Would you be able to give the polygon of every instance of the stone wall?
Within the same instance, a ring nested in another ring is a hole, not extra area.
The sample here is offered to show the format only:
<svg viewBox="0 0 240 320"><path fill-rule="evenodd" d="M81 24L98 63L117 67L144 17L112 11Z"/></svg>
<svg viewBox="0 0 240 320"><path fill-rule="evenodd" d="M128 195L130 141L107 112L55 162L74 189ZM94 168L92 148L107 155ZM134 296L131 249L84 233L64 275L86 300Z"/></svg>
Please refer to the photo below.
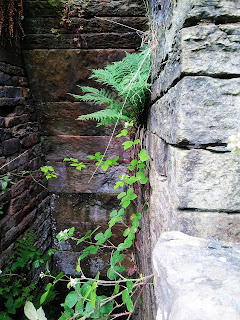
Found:
<svg viewBox="0 0 240 320"><path fill-rule="evenodd" d="M44 137L47 151L46 156L47 163L53 166L58 174L58 178L50 180L48 186L52 194L53 220L54 237L60 231L74 226L79 237L84 235L89 229L93 230L100 225L102 230L107 229L109 213L120 204L116 199L116 192L113 187L119 174L124 172L130 156L126 153L120 153L120 165L117 169L111 169L106 173L100 169L88 182L95 168L86 156L98 152L104 152L112 133L112 128L96 127L96 122L92 121L82 122L76 120L77 116L100 110L101 106L97 107L89 103L80 102L69 95L69 93L77 94L81 92L78 85L97 85L89 77L93 68L101 68L114 61L122 59L125 55L125 51L132 52L141 45L141 38L132 28L146 30L145 8L140 0L130 1L90 1L80 19L75 11L72 17L73 24L65 28L59 24L60 20L55 8L50 5L44 0L29 1L25 0L25 8L24 23L26 36L23 45L25 62L34 99L38 105L40 126L41 133ZM75 275L77 259L84 248L80 246L76 247L71 243L65 243L62 247L62 251L55 254L55 267L61 269L68 274ZM105 251L100 253L90 261L84 262L82 269L88 275L95 275L98 270L106 270L110 252ZM87 169L80 172L63 162L64 157L72 157L88 163ZM111 157L119 155L121 147L121 141L113 139L107 155ZM115 243L122 239L122 228L119 224L113 228L114 236L111 240ZM76 34L76 22L82 26L82 32ZM61 36L49 32L53 27ZM126 24L129 28L122 26Z"/></svg>
<svg viewBox="0 0 240 320"><path fill-rule="evenodd" d="M37 241L36 246L44 251L48 248L51 242L51 231L50 233L51 222L48 192L46 189L46 182L40 171L40 166L44 164L37 121L35 106L32 100L28 82L21 54L17 54L12 47L0 50L0 170L1 180L4 176L8 176L12 180L8 184L6 192L0 190L0 204L1 208L0 221L0 232L1 236L0 243L0 267L12 252L16 240L31 229L33 230L37 237Z"/></svg>
<svg viewBox="0 0 240 320"><path fill-rule="evenodd" d="M240 242L240 159L239 155L229 152L226 147L228 136L239 133L240 121L240 23L240 3L236 1L210 1L186 0L170 1L152 0L151 5L152 25L158 42L153 57L153 87L148 129L148 145L151 162L150 178L152 191L150 203L151 241L152 249L164 231L178 230L192 236L204 238L211 237L217 240ZM160 312L159 319L184 319L176 317L168 310L165 315ZM166 269L161 275L168 276L171 272L166 265ZM161 278L157 285L161 286ZM171 290L170 286L165 290Z"/></svg>

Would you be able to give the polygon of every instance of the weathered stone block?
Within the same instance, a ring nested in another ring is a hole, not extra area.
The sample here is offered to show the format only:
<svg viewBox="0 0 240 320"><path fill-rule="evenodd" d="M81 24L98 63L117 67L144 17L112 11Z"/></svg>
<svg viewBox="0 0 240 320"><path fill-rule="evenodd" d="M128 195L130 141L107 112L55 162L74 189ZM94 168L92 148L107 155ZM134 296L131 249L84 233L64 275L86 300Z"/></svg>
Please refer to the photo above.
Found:
<svg viewBox="0 0 240 320"><path fill-rule="evenodd" d="M192 3L193 5L187 17L187 23L193 23L202 20L206 20L213 21L219 23L234 22L238 22L240 17L240 5L238 1L232 0L210 0L212 1L204 0L194 0Z"/></svg>
<svg viewBox="0 0 240 320"><path fill-rule="evenodd" d="M61 226L65 223L69 225L74 222L79 223L81 229L81 223L88 222L92 222L96 224L100 223L104 223L106 224L109 220L110 214L114 209L118 209L119 205L119 201L116 197L116 195L112 196L112 195L84 194L68 194L64 193L55 196L54 203L54 219L56 224Z"/></svg>
<svg viewBox="0 0 240 320"><path fill-rule="evenodd" d="M153 91L152 100L154 100L160 95L171 87L173 83L183 75L211 75L217 77L234 77L240 74L240 63L238 57L238 53L240 49L240 24L234 24L217 25L209 24L201 24L196 26L181 29L175 38L170 51L166 60L163 65L162 71L153 86Z"/></svg>
<svg viewBox="0 0 240 320"><path fill-rule="evenodd" d="M196 146L220 143L226 143L229 136L238 132L240 125L240 79L216 79L209 77L184 77L159 100L152 106L150 114L150 130L162 138L168 143L173 144L188 144Z"/></svg>
<svg viewBox="0 0 240 320"><path fill-rule="evenodd" d="M72 167L69 167L66 163L56 162L48 162L48 164L53 166L58 176L57 178L53 178L49 180L49 191L56 193L64 192L65 193L103 193L112 194L119 193L119 189L115 190L113 188L115 184L119 179L118 176L121 174L125 174L126 170L126 167L121 165L117 166L111 168L106 172L99 168L97 172L93 175L95 170L95 166L90 166L85 168L81 172ZM89 180L92 176L91 183L89 183Z"/></svg>
<svg viewBox="0 0 240 320"><path fill-rule="evenodd" d="M96 82L88 79L91 74L90 69L102 68L111 62L119 60L125 56L124 50L88 50L70 49L68 50L38 50L24 51L24 55L26 63L26 67L29 75L32 92L35 98L40 102L65 100L72 100L71 96L67 93L73 93L77 94L81 92L77 85L90 85Z"/></svg>
<svg viewBox="0 0 240 320"><path fill-rule="evenodd" d="M41 104L39 107L41 116L39 120L41 131L44 135L51 136L62 135L85 136L90 136L111 135L112 131L112 127L108 127L102 126L97 128L95 120L81 121L77 120L78 116L85 114L91 113L102 109L89 103L89 104L82 102L53 102L51 103Z"/></svg>
<svg viewBox="0 0 240 320"><path fill-rule="evenodd" d="M186 211L176 211L174 214L176 218L175 221L175 229L173 226L172 230L177 230L182 232L188 235L198 237L204 238L211 237L216 240L228 241L233 242L240 242L240 232L239 228L240 222L240 213L236 213L230 214L222 212L216 212Z"/></svg>
<svg viewBox="0 0 240 320"><path fill-rule="evenodd" d="M49 49L72 49L70 48L78 49L79 47L83 49L98 49L117 48L121 49L124 48L128 49L130 48L134 49L141 45L141 37L135 32L127 32L123 33L112 33L82 34L75 42L73 36L64 34L59 39L55 34L37 35L33 35L29 34L25 36L23 48L27 50L51 48Z"/></svg>
<svg viewBox="0 0 240 320"><path fill-rule="evenodd" d="M239 227L240 219L240 211L238 206L239 200L239 184L238 161L239 157L231 153L213 153L209 151L201 150L192 150L190 151L178 149L168 145L162 140L155 135L148 134L148 145L149 155L152 160L150 174L151 196L149 204L150 208L149 216L151 228L151 240L154 245L162 233L166 231L178 230L193 236L202 237L213 237L217 240L235 241L236 242L240 241ZM231 214L223 208L232 206L235 205L234 213ZM190 160L194 153L196 162ZM178 210L177 207L180 202L182 206Z"/></svg>
<svg viewBox="0 0 240 320"><path fill-rule="evenodd" d="M18 139L14 138L12 139L11 139L3 141L2 145L3 147L3 153L5 156L14 154L15 153L19 151L20 147L20 141L19 143Z"/></svg>
<svg viewBox="0 0 240 320"><path fill-rule="evenodd" d="M210 320L214 319L219 320L236 320L240 318L239 289L239 282L240 270L239 266L240 258L240 244L234 244L191 237L179 232L165 232L160 238L153 252L153 259L155 286L155 290L158 307L157 320L167 319L172 320L199 320L201 319Z"/></svg>
<svg viewBox="0 0 240 320"><path fill-rule="evenodd" d="M46 34L50 34L52 28L56 29L59 34L70 34L74 37L77 28L82 27L82 30L79 35L80 40L83 34L90 33L118 33L118 34L127 32L132 31L132 27L141 31L146 31L148 19L145 17L133 16L129 17L121 17L93 17L89 19L76 17L76 18L71 17L72 24L66 28L59 23L61 22L59 18L49 17L45 17L31 18L25 17L24 22L24 28L26 33L36 34L40 34L44 37ZM1 73L0 75L0 81L1 79Z"/></svg>
<svg viewBox="0 0 240 320"><path fill-rule="evenodd" d="M204 150L183 150L176 148L170 146L167 170L171 192L174 198L174 203L177 208L184 209L188 208L189 209L194 208L204 210L218 210L228 212L240 212L240 185L239 181L240 177L240 158L237 154L231 153L216 153Z"/></svg>
<svg viewBox="0 0 240 320"><path fill-rule="evenodd" d="M51 150L49 154L45 157L49 161L61 161L65 158L71 157L76 158L80 161L87 162L91 162L87 155L95 155L95 153L99 152L102 154L104 154L110 140L110 136L78 136L62 135L51 137L47 141L50 144ZM130 163L130 156L128 151L124 151L122 144L125 140L121 138L113 138L106 154L106 159L109 158L113 159L119 155L119 163L125 162L126 163Z"/></svg>
<svg viewBox="0 0 240 320"><path fill-rule="evenodd" d="M93 17L97 15L108 17L117 16L145 16L145 9L141 1L142 0L121 0L117 1L113 0L109 0L105 1L90 1L84 10L84 16L89 17ZM59 14L56 9L52 6L46 1L37 0L35 1L31 1L25 0L25 15L29 17L36 17L34 18L43 17L59 17ZM82 6L78 6L76 2L76 8L82 9Z"/></svg>

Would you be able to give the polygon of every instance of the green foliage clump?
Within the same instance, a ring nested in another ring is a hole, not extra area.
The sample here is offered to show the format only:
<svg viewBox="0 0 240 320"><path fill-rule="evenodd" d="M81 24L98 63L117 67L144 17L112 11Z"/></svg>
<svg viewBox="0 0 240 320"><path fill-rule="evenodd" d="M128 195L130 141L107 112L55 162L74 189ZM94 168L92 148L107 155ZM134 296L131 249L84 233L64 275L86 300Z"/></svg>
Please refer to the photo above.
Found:
<svg viewBox="0 0 240 320"><path fill-rule="evenodd" d="M49 259L49 255L42 255L41 251L36 250L34 243L37 239L32 230L25 235L25 237L17 241L15 248L14 255L6 261L4 269L0 272L0 307L1 305L0 316L0 320L10 320L14 319L21 313L24 305L27 300L30 301L34 299L35 295L35 284L29 282L29 273L32 268L39 268L45 261Z"/></svg>
<svg viewBox="0 0 240 320"><path fill-rule="evenodd" d="M76 95L72 94L72 96L83 101L90 102L100 105L107 105L106 109L96 112L78 117L78 120L86 120L93 119L99 122L98 126L114 123L118 120L123 120L129 122L132 120L138 122L140 116L144 108L146 100L148 96L149 89L151 85L148 81L150 73L150 49L147 48L137 53L132 54L126 53L126 57L122 60L108 65L103 69L98 69L92 70L93 74L91 77L94 80L110 87L110 91L103 88L97 89L92 87L80 86L85 95Z"/></svg>

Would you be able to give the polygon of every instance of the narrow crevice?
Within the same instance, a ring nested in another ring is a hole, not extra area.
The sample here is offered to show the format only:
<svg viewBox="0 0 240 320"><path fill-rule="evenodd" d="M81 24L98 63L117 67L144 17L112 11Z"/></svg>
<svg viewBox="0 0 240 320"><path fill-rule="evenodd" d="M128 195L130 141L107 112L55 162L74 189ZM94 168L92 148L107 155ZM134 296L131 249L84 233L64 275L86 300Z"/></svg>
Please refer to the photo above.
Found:
<svg viewBox="0 0 240 320"><path fill-rule="evenodd" d="M176 86L177 83L181 81L184 77L185 75L182 73L180 76L175 79L174 80L170 86L169 86L167 90L161 92L158 97L150 102L150 107L163 97L163 96L167 94L169 90L175 86Z"/></svg>
<svg viewBox="0 0 240 320"><path fill-rule="evenodd" d="M199 73L185 73L184 72L183 77L207 77L219 79L228 80L233 79L240 78L240 74L232 74L226 73L212 74L208 74L201 72Z"/></svg>
<svg viewBox="0 0 240 320"><path fill-rule="evenodd" d="M209 213L207 212L220 213L224 213L230 215L240 214L240 212L235 210L228 210L220 209L222 210L216 209L209 209L205 208L207 209L193 208L181 208L177 207L178 211L183 212L181 211L187 212L185 211L190 212L197 212L201 213L205 212Z"/></svg>
<svg viewBox="0 0 240 320"><path fill-rule="evenodd" d="M211 23L216 25L234 23L238 23L239 21L239 16L232 16L230 17L226 15L225 16L223 15L224 16L214 17L216 18L210 17L191 17L186 19L184 23L183 28L193 27L198 25L201 23Z"/></svg>
<svg viewBox="0 0 240 320"><path fill-rule="evenodd" d="M232 152L227 149L227 143L217 142L205 144L201 144L191 143L187 140L186 139L176 144L172 143L170 143L164 139L165 138L159 136L157 133L151 132L151 133L155 135L160 139L166 144L175 148L177 148L183 150L203 150L208 151L212 153L228 153Z"/></svg>

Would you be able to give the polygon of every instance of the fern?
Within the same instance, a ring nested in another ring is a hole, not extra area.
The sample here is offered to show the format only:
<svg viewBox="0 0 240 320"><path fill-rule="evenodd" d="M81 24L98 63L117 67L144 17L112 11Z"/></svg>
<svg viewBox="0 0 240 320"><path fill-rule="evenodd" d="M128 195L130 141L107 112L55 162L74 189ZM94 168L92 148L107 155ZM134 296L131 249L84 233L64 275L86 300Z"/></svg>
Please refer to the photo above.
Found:
<svg viewBox="0 0 240 320"><path fill-rule="evenodd" d="M120 120L129 121L130 121L130 118L126 117L127 116L122 115L114 110L106 108L108 109L104 110L101 110L97 112L91 114L83 115L77 118L79 120L95 120L99 122L100 122L97 126L103 125L107 125L117 121L118 117Z"/></svg>
<svg viewBox="0 0 240 320"><path fill-rule="evenodd" d="M100 83L111 87L111 91L103 89L98 89L91 87L80 86L85 95L71 95L74 97L83 101L90 102L100 105L107 105L106 109L90 114L79 116L77 120L86 120L93 119L99 122L98 126L114 123L117 119L127 121L138 121L141 114L144 108L150 86L149 80L150 70L150 58L149 49L147 48L138 53L130 54L126 52L126 57L122 60L111 64L102 69L93 69L91 78Z"/></svg>

